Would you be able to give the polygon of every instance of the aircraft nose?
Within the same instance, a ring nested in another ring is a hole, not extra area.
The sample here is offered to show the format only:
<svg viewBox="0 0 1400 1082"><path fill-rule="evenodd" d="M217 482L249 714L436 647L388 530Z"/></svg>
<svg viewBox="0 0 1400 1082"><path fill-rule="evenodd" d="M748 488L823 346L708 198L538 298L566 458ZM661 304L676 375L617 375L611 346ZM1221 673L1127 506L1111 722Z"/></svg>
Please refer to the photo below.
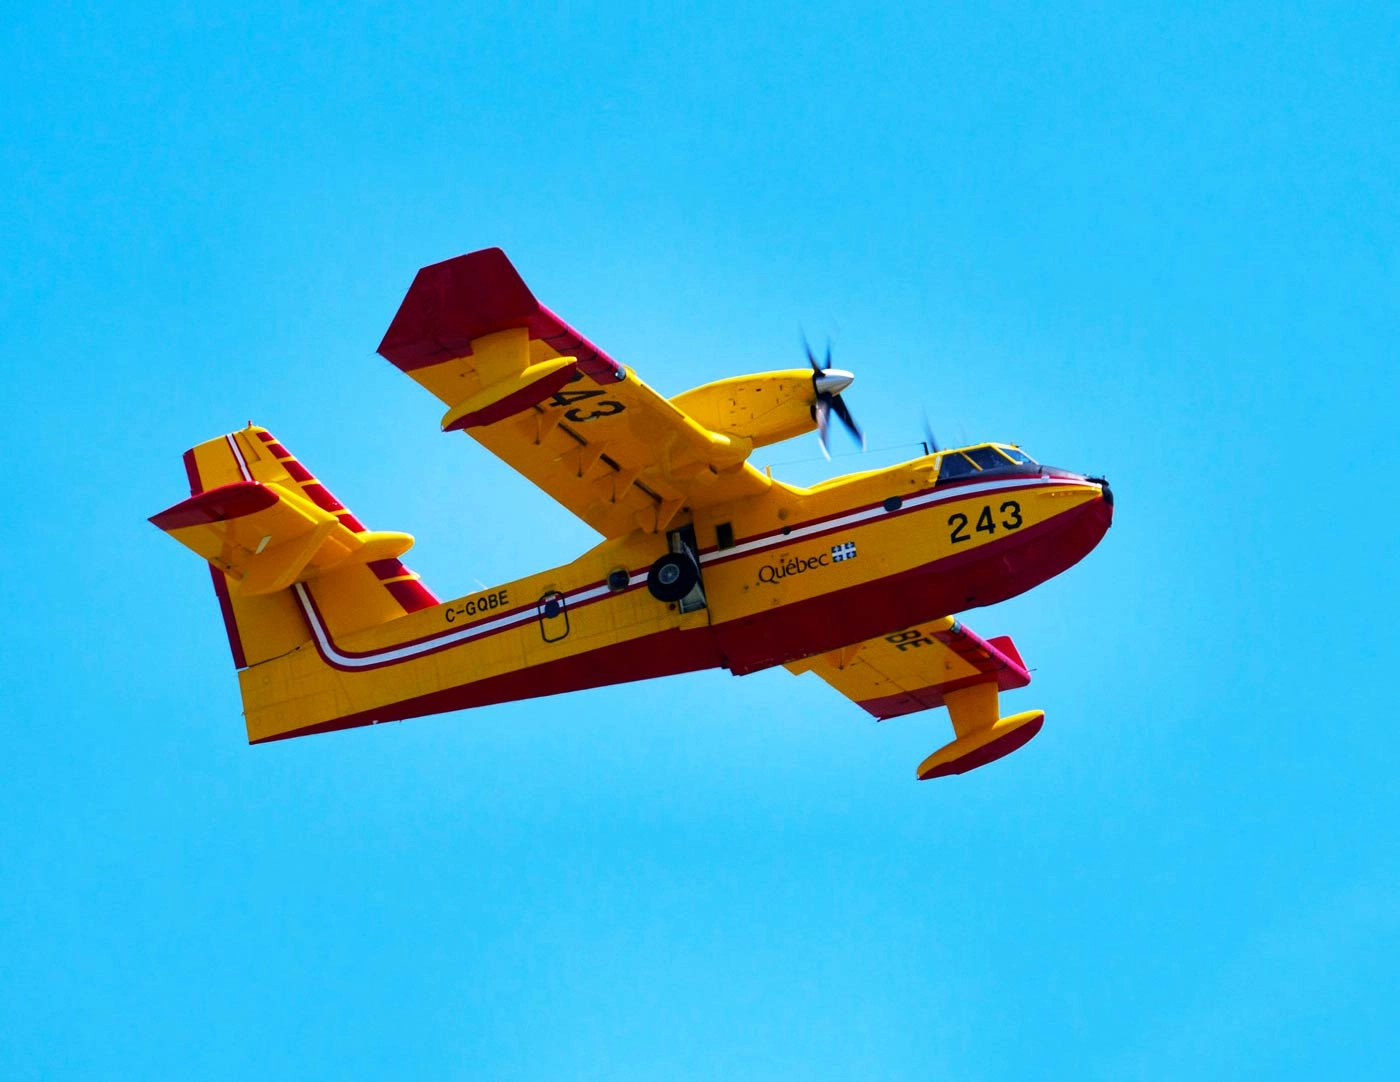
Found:
<svg viewBox="0 0 1400 1082"><path fill-rule="evenodd" d="M1110 509L1114 507L1114 495L1110 486L1106 478L1100 477L1090 477L1086 479L1101 486L1101 493L1103 501Z"/></svg>

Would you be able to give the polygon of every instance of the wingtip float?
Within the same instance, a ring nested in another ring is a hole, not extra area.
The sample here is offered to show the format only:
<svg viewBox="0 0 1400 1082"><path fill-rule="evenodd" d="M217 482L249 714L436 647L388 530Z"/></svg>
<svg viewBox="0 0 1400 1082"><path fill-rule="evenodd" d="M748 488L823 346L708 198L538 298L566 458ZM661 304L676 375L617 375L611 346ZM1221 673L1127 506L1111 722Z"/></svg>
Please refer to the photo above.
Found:
<svg viewBox="0 0 1400 1082"><path fill-rule="evenodd" d="M368 529L267 430L252 426L200 444L184 455L192 495L150 520L209 563L238 673L250 743L256 743L713 667L740 675L777 665L817 675L879 720L946 706L956 737L918 766L919 779L961 774L1005 755L1032 739L1044 721L1040 710L1001 717L998 693L1027 685L1030 675L1009 637L984 640L948 615L1020 594L1074 565L1097 545L1112 521L1112 494L1104 480L1040 465L1013 445L992 443L933 452L911 461L801 489L773 479L747 462L752 449L822 428L830 410L858 433L839 397L850 376L808 358L811 367L723 379L667 399L538 303L504 254L493 247L419 270L378 351L444 403L443 430L465 432L594 528L603 540L568 564L453 600L440 601L400 559L413 543L409 534Z"/></svg>

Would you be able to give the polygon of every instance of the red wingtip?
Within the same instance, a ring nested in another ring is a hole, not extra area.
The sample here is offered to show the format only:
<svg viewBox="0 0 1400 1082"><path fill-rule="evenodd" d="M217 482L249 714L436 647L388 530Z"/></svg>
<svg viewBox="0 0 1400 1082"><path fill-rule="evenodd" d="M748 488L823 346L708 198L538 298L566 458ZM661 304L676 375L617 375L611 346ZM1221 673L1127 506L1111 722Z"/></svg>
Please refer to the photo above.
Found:
<svg viewBox="0 0 1400 1082"><path fill-rule="evenodd" d="M471 340L505 329L526 326L541 307L501 248L487 248L419 269L377 351L402 370L409 371L471 354Z"/></svg>
<svg viewBox="0 0 1400 1082"><path fill-rule="evenodd" d="M990 638L986 640L989 645L1002 654L1008 659L1015 663L1016 667L1028 673L1026 665L1009 634Z"/></svg>

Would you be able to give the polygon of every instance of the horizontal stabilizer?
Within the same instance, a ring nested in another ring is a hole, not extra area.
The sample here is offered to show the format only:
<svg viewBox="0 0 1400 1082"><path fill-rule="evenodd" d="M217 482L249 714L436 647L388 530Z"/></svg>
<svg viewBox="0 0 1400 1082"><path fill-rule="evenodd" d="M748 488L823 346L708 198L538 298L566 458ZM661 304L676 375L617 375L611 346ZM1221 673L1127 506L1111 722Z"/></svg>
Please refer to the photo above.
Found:
<svg viewBox="0 0 1400 1082"><path fill-rule="evenodd" d="M281 485L242 480L199 493L150 518L152 523L230 576L232 591L245 595L270 594L345 565L399 557L412 546L413 537L402 533L375 531L353 532L335 514Z"/></svg>
<svg viewBox="0 0 1400 1082"><path fill-rule="evenodd" d="M299 600L290 587L302 582L328 628L336 635L347 635L437 605L436 596L397 558L413 544L408 534L372 532L266 429L250 424L245 428L198 444L183 455L191 496L149 520L208 562L235 666L242 670L283 655L305 643L310 633Z"/></svg>

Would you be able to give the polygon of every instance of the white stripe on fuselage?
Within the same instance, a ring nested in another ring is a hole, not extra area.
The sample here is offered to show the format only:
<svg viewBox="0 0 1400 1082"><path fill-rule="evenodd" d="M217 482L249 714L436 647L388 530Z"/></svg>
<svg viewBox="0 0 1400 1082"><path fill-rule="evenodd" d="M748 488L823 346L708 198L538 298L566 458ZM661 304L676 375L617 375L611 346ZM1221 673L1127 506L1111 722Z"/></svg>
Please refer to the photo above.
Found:
<svg viewBox="0 0 1400 1082"><path fill-rule="evenodd" d="M780 532L751 540L726 549L711 551L700 559L702 563L727 559L865 522L891 514L881 505L793 529L785 534ZM922 507L1012 488L1035 487L1040 484L1073 485L1082 483L1062 478L1029 479L1021 477L976 483L940 492L934 491L902 499L899 511ZM1093 487L1084 482L1084 487Z"/></svg>
<svg viewBox="0 0 1400 1082"><path fill-rule="evenodd" d="M540 617L534 606L449 631L414 643L382 648L361 654L345 653L335 645L312 601L306 585L298 581L293 587L322 655L329 662L342 668L365 669L405 661L498 632L521 626ZM882 505L793 529L787 535L779 532L745 542L727 549L711 551L699 558L705 564L792 543L811 536L849 527L890 514ZM1006 489L1038 487L1042 485L1095 487L1091 483L1062 478L1029 479L1022 477L983 482L941 492L934 491L902 499L900 510L924 507ZM613 592L605 583L563 594L564 608L597 600ZM645 584L647 569L629 573L628 588Z"/></svg>

